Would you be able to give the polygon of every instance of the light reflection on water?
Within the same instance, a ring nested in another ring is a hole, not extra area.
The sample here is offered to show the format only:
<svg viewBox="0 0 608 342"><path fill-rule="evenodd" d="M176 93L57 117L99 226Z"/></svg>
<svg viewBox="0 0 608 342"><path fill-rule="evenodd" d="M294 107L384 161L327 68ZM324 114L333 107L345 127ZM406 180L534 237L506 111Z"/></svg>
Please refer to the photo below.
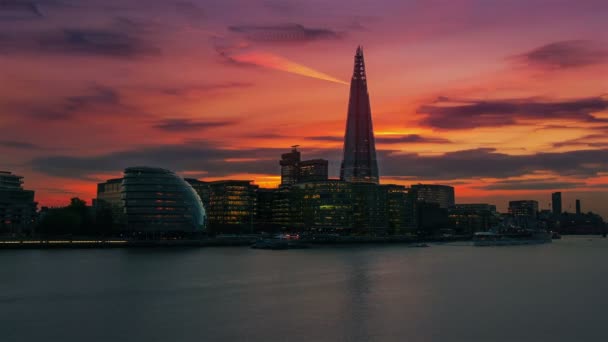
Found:
<svg viewBox="0 0 608 342"><path fill-rule="evenodd" d="M402 245L374 246L323 247L307 250L269 251L240 248L97 250L46 250L0 251L0 329L3 341L248 341L544 341L607 341L608 335L604 328L608 281L608 239L567 237L550 245L477 248L461 244L433 245L429 248L407 248Z"/></svg>

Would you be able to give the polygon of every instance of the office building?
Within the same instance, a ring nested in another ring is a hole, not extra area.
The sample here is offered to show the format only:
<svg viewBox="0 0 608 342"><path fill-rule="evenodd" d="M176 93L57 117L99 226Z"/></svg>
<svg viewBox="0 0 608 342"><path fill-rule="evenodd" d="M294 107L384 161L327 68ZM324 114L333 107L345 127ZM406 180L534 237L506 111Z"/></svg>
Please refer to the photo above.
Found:
<svg viewBox="0 0 608 342"><path fill-rule="evenodd" d="M343 159L340 172L340 179L348 182L379 183L379 176L377 163L370 101L368 91L366 73L362 48L359 46L356 51L353 75L351 80L346 129L343 151Z"/></svg>
<svg viewBox="0 0 608 342"><path fill-rule="evenodd" d="M201 200L199 196L189 183L171 171L159 168L143 167L131 167L125 169L122 184L122 196L128 229L135 232L203 232L206 224L206 213Z"/></svg>
<svg viewBox="0 0 608 342"><path fill-rule="evenodd" d="M553 215L557 216L561 215L562 211L562 193L560 192L554 192L556 193L552 193L552 209Z"/></svg>
<svg viewBox="0 0 608 342"><path fill-rule="evenodd" d="M281 170L281 185L291 185L297 183L299 174L298 164L300 163L301 154L297 149L298 145L294 145L289 153L282 154L280 162Z"/></svg>
<svg viewBox="0 0 608 342"><path fill-rule="evenodd" d="M353 192L351 184L337 180L328 180L326 181L299 183L293 186L290 190L290 204L294 210L292 214L293 225L301 227L309 231L320 232L349 233L353 227Z"/></svg>
<svg viewBox="0 0 608 342"><path fill-rule="evenodd" d="M37 204L34 200L35 191L23 189L23 177L11 173L7 171L0 171L0 234L10 234L21 233L25 231L29 231L32 227L36 217L36 212Z"/></svg>
<svg viewBox="0 0 608 342"><path fill-rule="evenodd" d="M328 180L328 161L324 159L313 159L299 162L298 167L298 182L302 182L323 181Z"/></svg>
<svg viewBox="0 0 608 342"><path fill-rule="evenodd" d="M456 204L448 210L449 227L457 234L472 234L481 231L487 231L499 223L499 216L496 210L496 206L488 204Z"/></svg>
<svg viewBox="0 0 608 342"><path fill-rule="evenodd" d="M581 203L579 199L576 199L575 205L576 215L580 215L581 213Z"/></svg>
<svg viewBox="0 0 608 342"><path fill-rule="evenodd" d="M411 192L413 197L416 202L421 203L434 203L438 204L440 208L447 209L451 207L455 204L455 195L454 188L450 186L443 185L429 184L417 184L411 186Z"/></svg>
<svg viewBox="0 0 608 342"><path fill-rule="evenodd" d="M259 187L248 180L221 180L217 181L209 182L209 205L207 209L210 231L214 233L251 233L255 231L254 226L257 209L257 197L256 193Z"/></svg>
<svg viewBox="0 0 608 342"><path fill-rule="evenodd" d="M534 200L519 200L517 201L510 201L508 209L509 214L515 217L537 218L538 208L538 202Z"/></svg>

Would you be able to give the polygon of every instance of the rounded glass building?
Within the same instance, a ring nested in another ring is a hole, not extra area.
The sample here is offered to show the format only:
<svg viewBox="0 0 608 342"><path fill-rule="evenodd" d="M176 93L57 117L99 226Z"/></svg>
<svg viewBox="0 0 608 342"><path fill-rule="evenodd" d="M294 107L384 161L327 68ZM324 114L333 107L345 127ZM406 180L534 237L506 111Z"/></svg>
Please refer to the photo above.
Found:
<svg viewBox="0 0 608 342"><path fill-rule="evenodd" d="M181 177L166 169L146 167L131 167L124 170L124 177L122 183L122 197L128 227L132 230L140 232L200 232L205 230L206 220L206 213L200 198L193 188Z"/></svg>

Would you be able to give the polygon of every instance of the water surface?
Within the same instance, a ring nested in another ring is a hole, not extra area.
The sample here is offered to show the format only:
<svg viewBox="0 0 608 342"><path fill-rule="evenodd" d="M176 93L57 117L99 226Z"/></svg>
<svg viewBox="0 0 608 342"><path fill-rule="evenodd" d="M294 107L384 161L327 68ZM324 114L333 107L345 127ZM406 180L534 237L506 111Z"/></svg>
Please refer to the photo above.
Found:
<svg viewBox="0 0 608 342"><path fill-rule="evenodd" d="M373 341L608 341L608 238L568 237L548 245L500 247L474 247L462 244L433 245L429 248L409 248L398 245L327 247L304 250L271 251L242 248L63 250L0 250L0 341Z"/></svg>

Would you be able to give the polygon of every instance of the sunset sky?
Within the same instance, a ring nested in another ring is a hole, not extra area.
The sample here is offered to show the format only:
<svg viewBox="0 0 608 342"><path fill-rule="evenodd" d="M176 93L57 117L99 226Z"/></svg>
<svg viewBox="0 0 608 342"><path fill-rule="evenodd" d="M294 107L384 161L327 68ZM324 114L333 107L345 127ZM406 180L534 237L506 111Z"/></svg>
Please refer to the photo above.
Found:
<svg viewBox="0 0 608 342"><path fill-rule="evenodd" d="M75 195L90 201L95 195L97 182L120 176L124 167L141 165L165 167L187 177L205 179L251 179L263 187L273 187L280 181L278 159L291 145L299 144L304 158L328 158L331 176L338 176L354 52L359 43L364 49L382 184L438 183L456 186L456 203L489 202L504 211L508 200L537 199L542 209L548 209L551 191L563 191L565 211L574 211L574 198L581 198L583 210L608 215L608 17L608 0L561 0L331 1L270 1L48 0L0 0L0 168L25 176L25 188L35 190L39 205L64 205Z"/></svg>

